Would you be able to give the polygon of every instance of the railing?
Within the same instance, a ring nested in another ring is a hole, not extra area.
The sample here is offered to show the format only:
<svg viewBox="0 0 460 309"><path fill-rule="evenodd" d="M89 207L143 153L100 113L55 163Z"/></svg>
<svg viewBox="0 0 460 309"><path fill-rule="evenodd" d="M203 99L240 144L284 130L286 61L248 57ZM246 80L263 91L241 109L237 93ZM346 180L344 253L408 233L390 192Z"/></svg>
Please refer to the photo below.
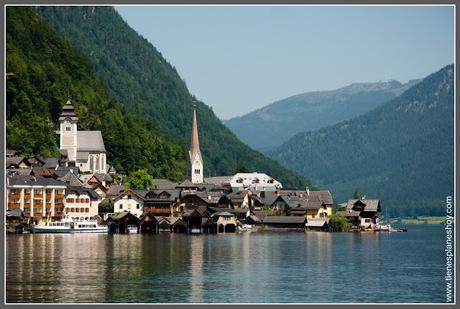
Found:
<svg viewBox="0 0 460 309"><path fill-rule="evenodd" d="M20 208L20 203L9 202L8 204L8 208Z"/></svg>
<svg viewBox="0 0 460 309"><path fill-rule="evenodd" d="M30 199L31 198L31 194L30 193L26 193L25 195L24 193L24 197L25 199L29 198Z"/></svg>
<svg viewBox="0 0 460 309"><path fill-rule="evenodd" d="M65 205L61 202L55 202L55 206L58 207L64 206Z"/></svg>
<svg viewBox="0 0 460 309"><path fill-rule="evenodd" d="M52 194L46 194L46 199L51 199L52 198Z"/></svg>
<svg viewBox="0 0 460 309"><path fill-rule="evenodd" d="M144 207L144 211L152 213L163 214L169 214L171 213L171 209L170 208L166 208L148 207Z"/></svg>
<svg viewBox="0 0 460 309"><path fill-rule="evenodd" d="M14 193L10 193L8 196L8 198L20 198L20 194Z"/></svg>
<svg viewBox="0 0 460 309"><path fill-rule="evenodd" d="M64 198L64 194L55 194L55 198Z"/></svg>
<svg viewBox="0 0 460 309"><path fill-rule="evenodd" d="M27 208L25 207L29 207L32 205L29 203L24 203L24 207Z"/></svg>

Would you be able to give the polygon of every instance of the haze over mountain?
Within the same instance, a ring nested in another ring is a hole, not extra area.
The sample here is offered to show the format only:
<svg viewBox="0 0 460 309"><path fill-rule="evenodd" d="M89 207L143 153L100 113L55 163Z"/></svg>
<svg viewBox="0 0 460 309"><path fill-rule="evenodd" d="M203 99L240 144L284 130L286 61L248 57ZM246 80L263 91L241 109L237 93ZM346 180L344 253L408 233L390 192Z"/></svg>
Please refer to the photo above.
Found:
<svg viewBox="0 0 460 309"><path fill-rule="evenodd" d="M270 152L271 157L288 167L310 177L315 183L332 191L337 202L342 202L349 198L355 189L369 197L381 199L389 215L445 215L445 197L453 194L453 140L454 76L453 65L449 65L410 88L398 97L361 116L313 132L299 133L280 146Z"/></svg>
<svg viewBox="0 0 460 309"><path fill-rule="evenodd" d="M190 94L185 83L172 65L167 62L154 46L132 29L112 7L85 7L81 6L65 7L37 6L36 10L42 18L48 22L54 30L65 38L89 60L96 76L104 82L110 94L126 106L128 110L153 122L163 134L181 141L187 150L190 144L193 106L196 105L201 150L203 155L205 176L228 175L241 166L253 171L265 172L282 181L285 185L302 187L309 184L308 180L286 169L279 164L244 144L217 118L211 108Z"/></svg>
<svg viewBox="0 0 460 309"><path fill-rule="evenodd" d="M411 86L415 84L420 80L413 80L403 84L395 80L386 82L364 83L355 83L337 90L309 92L289 97L242 116L233 118L223 123L244 142L256 149L265 150L278 146L299 132L313 131L349 119L369 111L383 103L395 98Z"/></svg>

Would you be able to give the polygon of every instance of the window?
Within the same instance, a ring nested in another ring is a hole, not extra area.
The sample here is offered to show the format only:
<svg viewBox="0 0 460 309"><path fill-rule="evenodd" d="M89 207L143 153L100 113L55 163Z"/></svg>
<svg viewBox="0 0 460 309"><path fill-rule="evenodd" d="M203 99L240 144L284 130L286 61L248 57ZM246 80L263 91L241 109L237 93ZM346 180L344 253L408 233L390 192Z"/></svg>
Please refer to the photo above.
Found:
<svg viewBox="0 0 460 309"><path fill-rule="evenodd" d="M195 174L200 174L200 169L195 169Z"/></svg>
<svg viewBox="0 0 460 309"><path fill-rule="evenodd" d="M123 209L123 204L120 204L119 208L121 209L119 210Z"/></svg>
<svg viewBox="0 0 460 309"><path fill-rule="evenodd" d="M370 223L370 219L365 219L365 223Z"/></svg>
<svg viewBox="0 0 460 309"><path fill-rule="evenodd" d="M66 126L65 130L67 131L71 131L71 127L70 126Z"/></svg>
<svg viewBox="0 0 460 309"><path fill-rule="evenodd" d="M126 198L131 199L131 195L127 195L129 196Z"/></svg>
<svg viewBox="0 0 460 309"><path fill-rule="evenodd" d="M140 209L140 205L138 203L136 206L137 209Z"/></svg>

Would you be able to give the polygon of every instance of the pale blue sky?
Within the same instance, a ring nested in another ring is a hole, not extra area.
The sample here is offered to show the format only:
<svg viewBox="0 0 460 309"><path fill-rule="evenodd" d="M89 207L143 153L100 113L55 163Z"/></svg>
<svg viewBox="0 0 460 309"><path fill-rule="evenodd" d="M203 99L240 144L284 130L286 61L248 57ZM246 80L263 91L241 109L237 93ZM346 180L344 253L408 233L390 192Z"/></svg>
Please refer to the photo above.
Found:
<svg viewBox="0 0 460 309"><path fill-rule="evenodd" d="M423 77L453 62L453 43L454 10L452 6L116 6L118 11L129 25L151 42L176 69L186 82L190 92L210 106L222 120L241 115L283 98L308 91L335 89L352 83L396 79L402 82Z"/></svg>

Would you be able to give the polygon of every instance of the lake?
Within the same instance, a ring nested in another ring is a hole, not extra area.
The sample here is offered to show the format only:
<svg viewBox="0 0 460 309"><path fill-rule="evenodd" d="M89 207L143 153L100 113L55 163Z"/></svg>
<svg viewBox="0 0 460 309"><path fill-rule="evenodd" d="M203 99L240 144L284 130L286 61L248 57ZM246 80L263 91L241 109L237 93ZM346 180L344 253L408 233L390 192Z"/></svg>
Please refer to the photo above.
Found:
<svg viewBox="0 0 460 309"><path fill-rule="evenodd" d="M432 303L445 302L445 233L442 225L410 225L408 233L355 233L247 232L236 234L190 235L164 233L155 235L53 234L6 235L6 286L7 302L34 303L50 302L69 303L103 303L107 302L138 303L350 303L406 303L425 302Z"/></svg>

